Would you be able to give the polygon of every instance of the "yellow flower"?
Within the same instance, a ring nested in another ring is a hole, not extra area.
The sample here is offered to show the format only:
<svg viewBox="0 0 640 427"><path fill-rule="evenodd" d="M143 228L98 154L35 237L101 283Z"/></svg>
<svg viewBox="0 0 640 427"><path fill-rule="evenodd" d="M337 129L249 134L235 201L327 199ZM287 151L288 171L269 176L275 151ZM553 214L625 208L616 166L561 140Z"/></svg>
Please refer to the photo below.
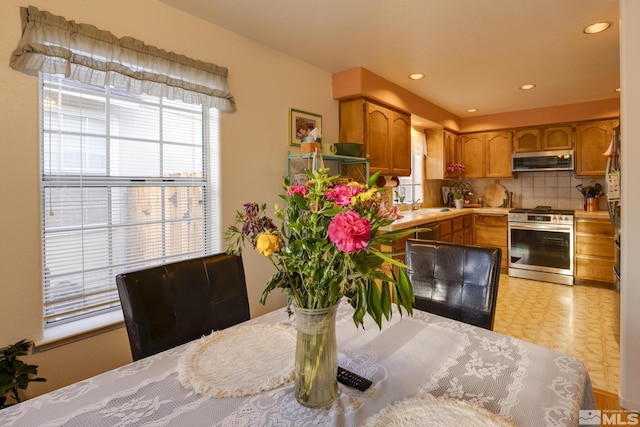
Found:
<svg viewBox="0 0 640 427"><path fill-rule="evenodd" d="M372 199L377 191L377 189L373 188L372 188L368 190L359 194L352 198L351 203L352 206L355 206L359 201L361 202L365 202Z"/></svg>
<svg viewBox="0 0 640 427"><path fill-rule="evenodd" d="M279 251L279 239L277 235L270 234L266 233L262 233L257 237L256 244L256 250L260 253L266 256L270 256L275 252Z"/></svg>

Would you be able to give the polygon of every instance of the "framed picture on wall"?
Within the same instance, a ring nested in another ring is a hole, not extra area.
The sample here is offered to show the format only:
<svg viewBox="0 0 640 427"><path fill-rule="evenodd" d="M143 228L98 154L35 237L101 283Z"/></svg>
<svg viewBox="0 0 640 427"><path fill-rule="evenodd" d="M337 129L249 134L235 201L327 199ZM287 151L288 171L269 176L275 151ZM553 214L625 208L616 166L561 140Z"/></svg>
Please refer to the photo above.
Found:
<svg viewBox="0 0 640 427"><path fill-rule="evenodd" d="M317 129L317 134L322 135L322 116L312 113L290 108L289 111L289 126L290 130L289 137L289 145L295 146L299 146L302 141L302 138L309 136L309 134L313 129Z"/></svg>

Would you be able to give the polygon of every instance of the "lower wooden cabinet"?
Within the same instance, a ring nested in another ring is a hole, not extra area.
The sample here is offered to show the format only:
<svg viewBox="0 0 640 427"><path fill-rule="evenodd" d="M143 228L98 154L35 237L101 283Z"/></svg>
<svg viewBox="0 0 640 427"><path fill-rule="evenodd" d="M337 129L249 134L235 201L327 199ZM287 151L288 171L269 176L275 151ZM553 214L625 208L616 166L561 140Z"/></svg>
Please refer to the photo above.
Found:
<svg viewBox="0 0 640 427"><path fill-rule="evenodd" d="M593 280L612 284L614 280L613 268L615 263L615 243L614 239L615 227L608 219L598 218L575 218L575 255L574 278L580 280Z"/></svg>
<svg viewBox="0 0 640 427"><path fill-rule="evenodd" d="M473 214L470 214L450 219L439 221L440 228L439 229L439 241L450 242L460 244L474 244Z"/></svg>
<svg viewBox="0 0 640 427"><path fill-rule="evenodd" d="M508 268L508 223L506 214L481 214L475 213L475 244L485 246L500 247L502 251L501 270L506 271Z"/></svg>

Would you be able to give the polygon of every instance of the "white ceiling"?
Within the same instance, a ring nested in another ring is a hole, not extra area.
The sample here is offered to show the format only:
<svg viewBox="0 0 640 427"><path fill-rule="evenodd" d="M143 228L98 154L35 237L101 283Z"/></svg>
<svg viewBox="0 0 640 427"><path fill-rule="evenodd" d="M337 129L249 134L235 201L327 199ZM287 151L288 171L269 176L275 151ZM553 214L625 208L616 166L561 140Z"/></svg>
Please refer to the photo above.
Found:
<svg viewBox="0 0 640 427"><path fill-rule="evenodd" d="M284 0L160 0L165 3L333 73L361 66L461 117L471 116L465 110L472 107L480 109L475 115L480 115L614 98L620 95L614 90L619 87L619 0ZM609 21L614 25L602 34L583 35L583 27L598 21ZM416 72L426 73L426 78L419 81L409 80L407 75ZM519 85L532 82L538 87L529 91L519 90Z"/></svg>

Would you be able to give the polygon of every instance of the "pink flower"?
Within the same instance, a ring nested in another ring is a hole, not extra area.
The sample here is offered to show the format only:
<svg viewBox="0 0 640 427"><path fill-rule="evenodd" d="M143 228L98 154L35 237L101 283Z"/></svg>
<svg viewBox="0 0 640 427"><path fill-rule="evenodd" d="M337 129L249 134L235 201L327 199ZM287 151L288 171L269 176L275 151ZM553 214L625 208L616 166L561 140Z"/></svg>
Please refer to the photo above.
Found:
<svg viewBox="0 0 640 427"><path fill-rule="evenodd" d="M346 207L350 206L352 197L356 196L363 191L359 186L353 185L348 185L343 184L335 186L333 189L325 192L325 197L330 200L342 207Z"/></svg>
<svg viewBox="0 0 640 427"><path fill-rule="evenodd" d="M390 206L386 201L382 201L379 205L378 210L378 215L381 217L391 221L394 221L403 217L399 212L399 208L396 206Z"/></svg>
<svg viewBox="0 0 640 427"><path fill-rule="evenodd" d="M464 164L456 163L452 163L447 166L447 170L450 172L452 172L456 170L466 171L466 167Z"/></svg>
<svg viewBox="0 0 640 427"><path fill-rule="evenodd" d="M294 193L300 194L302 196L308 194L308 189L302 185L297 183L296 183L292 185L291 186L287 192L288 197L289 196L293 196Z"/></svg>
<svg viewBox="0 0 640 427"><path fill-rule="evenodd" d="M349 253L355 252L366 248L371 234L371 224L367 218L362 218L357 212L351 211L347 211L338 214L332 220L328 228L328 233L330 241L335 244L338 249L344 252Z"/></svg>

